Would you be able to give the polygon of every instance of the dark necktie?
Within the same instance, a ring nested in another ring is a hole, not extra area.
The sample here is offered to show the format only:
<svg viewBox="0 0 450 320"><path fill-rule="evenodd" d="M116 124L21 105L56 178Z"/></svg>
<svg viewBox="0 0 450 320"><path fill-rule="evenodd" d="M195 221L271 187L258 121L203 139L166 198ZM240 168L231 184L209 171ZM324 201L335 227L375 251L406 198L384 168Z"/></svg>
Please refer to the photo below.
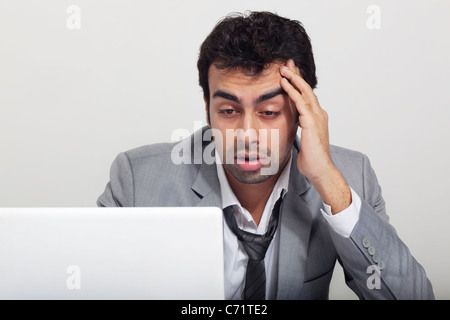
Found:
<svg viewBox="0 0 450 320"><path fill-rule="evenodd" d="M267 232L262 235L253 234L240 229L237 224L234 212L237 209L235 205L226 207L223 211L227 225L228 225L243 246L249 258L247 266L244 291L243 296L243 300L265 300L266 281L265 266L264 260L267 249L274 235L277 228L278 222L279 211L281 203L281 195L274 206L268 227Z"/></svg>

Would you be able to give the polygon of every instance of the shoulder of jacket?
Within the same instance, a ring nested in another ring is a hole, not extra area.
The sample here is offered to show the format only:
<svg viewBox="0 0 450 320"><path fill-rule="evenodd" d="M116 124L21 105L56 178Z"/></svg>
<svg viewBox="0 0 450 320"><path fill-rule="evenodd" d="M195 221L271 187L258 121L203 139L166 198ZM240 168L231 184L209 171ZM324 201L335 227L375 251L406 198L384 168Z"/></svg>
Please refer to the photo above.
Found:
<svg viewBox="0 0 450 320"><path fill-rule="evenodd" d="M124 152L126 154L130 161L132 161L149 158L162 157L169 157L175 144L173 143L157 143L155 144L147 145L128 150Z"/></svg>
<svg viewBox="0 0 450 320"><path fill-rule="evenodd" d="M346 160L357 160L362 161L364 155L362 152L353 150L338 146L332 145L330 145L330 152L333 159Z"/></svg>
<svg viewBox="0 0 450 320"><path fill-rule="evenodd" d="M331 144L330 149L331 156L334 164L342 173L347 172L362 172L364 165L364 158L368 158L361 152L357 151L337 146Z"/></svg>

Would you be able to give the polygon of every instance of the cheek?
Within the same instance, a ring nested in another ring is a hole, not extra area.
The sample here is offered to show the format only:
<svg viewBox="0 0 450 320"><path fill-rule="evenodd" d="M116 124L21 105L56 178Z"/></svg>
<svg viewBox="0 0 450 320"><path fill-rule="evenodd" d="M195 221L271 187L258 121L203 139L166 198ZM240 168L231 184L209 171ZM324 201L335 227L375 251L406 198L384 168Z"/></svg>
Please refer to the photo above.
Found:
<svg viewBox="0 0 450 320"><path fill-rule="evenodd" d="M298 125L289 120L289 123L284 123L284 126L278 127L281 129L277 129L278 133L276 134L272 134L269 138L270 143L269 147L273 148L277 148L281 158L284 154L289 153L291 149L296 136L297 132Z"/></svg>
<svg viewBox="0 0 450 320"><path fill-rule="evenodd" d="M295 113L290 112L286 112L276 125L276 127L280 129L279 130L280 142L285 141L288 143L290 139L291 140L295 137L298 127L297 117L296 117Z"/></svg>
<svg viewBox="0 0 450 320"><path fill-rule="evenodd" d="M225 134L226 126L226 124L218 118L217 114L213 112L212 113L210 109L209 116L211 129L212 128L215 130L213 131L221 132L224 134Z"/></svg>
<svg viewBox="0 0 450 320"><path fill-rule="evenodd" d="M216 150L217 151L219 156L224 162L228 160L225 159L233 159L234 157L234 153L235 147L234 149L235 142L233 138L227 139L227 136L226 132L227 128L223 128L212 125L212 133L214 138L214 142Z"/></svg>
<svg viewBox="0 0 450 320"><path fill-rule="evenodd" d="M285 124L283 128L286 133L285 134L286 136L292 140L295 136L297 132L298 126L298 115L297 110L289 109L289 112L286 113L285 118Z"/></svg>

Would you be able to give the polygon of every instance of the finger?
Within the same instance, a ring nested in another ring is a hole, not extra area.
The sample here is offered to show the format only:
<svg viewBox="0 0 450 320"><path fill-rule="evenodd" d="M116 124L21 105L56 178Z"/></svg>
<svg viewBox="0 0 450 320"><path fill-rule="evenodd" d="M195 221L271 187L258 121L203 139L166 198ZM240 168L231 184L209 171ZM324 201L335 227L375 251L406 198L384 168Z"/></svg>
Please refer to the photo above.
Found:
<svg viewBox="0 0 450 320"><path fill-rule="evenodd" d="M285 66L294 73L297 73L298 75L298 69L295 65L295 63L293 59L288 59ZM301 95L300 89L298 88L296 88L300 93ZM296 86L294 85L293 85L294 87Z"/></svg>
<svg viewBox="0 0 450 320"><path fill-rule="evenodd" d="M299 70L298 69L295 65L295 63L293 59L288 59L286 63L286 66L291 69L291 70L295 72ZM295 104L291 98L290 100L292 105L293 102L294 104L293 109L295 109L296 113L296 118L299 118L300 113L295 105ZM300 123L300 119L299 119L299 123Z"/></svg>
<svg viewBox="0 0 450 320"><path fill-rule="evenodd" d="M287 81L287 83L291 85L290 86L286 86L287 88L285 89L290 90L290 94L288 93L291 99L294 103L297 110L298 115L300 115L300 112L298 105L300 104L305 105L305 108L309 108L304 102L300 92L299 93L299 89L294 86ZM285 66L289 68L291 71L296 73L298 70L293 59L288 59ZM305 114L304 110L301 114ZM294 89L295 90L291 90L292 89L290 88ZM297 96L300 95L300 97Z"/></svg>
<svg viewBox="0 0 450 320"><path fill-rule="evenodd" d="M298 74L286 66L281 66L280 71L281 75L289 80L300 92L304 97L306 99L312 101L316 100L316 97L312 89L306 81Z"/></svg>
<svg viewBox="0 0 450 320"><path fill-rule="evenodd" d="M299 114L300 115L304 115L308 113L309 112L309 108L303 98L299 91L285 78L282 78L281 82L280 82L282 87L286 92L294 104Z"/></svg>
<svg viewBox="0 0 450 320"><path fill-rule="evenodd" d="M296 73L301 76L299 69L295 64L295 63L293 59L289 59L286 63L286 66L292 71Z"/></svg>
<svg viewBox="0 0 450 320"><path fill-rule="evenodd" d="M283 65L280 69L280 74L284 77L286 77L297 90L302 94L301 89L301 87L295 84L293 80L295 76L299 76L297 72L297 68L294 65L292 60L288 60L288 61L284 67Z"/></svg>

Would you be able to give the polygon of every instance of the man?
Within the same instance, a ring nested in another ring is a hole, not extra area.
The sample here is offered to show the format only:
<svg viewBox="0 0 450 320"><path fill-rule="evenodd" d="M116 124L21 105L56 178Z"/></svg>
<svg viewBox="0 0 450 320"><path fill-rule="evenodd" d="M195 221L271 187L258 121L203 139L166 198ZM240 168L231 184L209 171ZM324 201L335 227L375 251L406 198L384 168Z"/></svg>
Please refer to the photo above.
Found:
<svg viewBox="0 0 450 320"><path fill-rule="evenodd" d="M326 299L336 259L343 265L347 285L362 299L434 299L432 288L421 265L415 260L388 221L380 187L367 157L361 153L329 145L327 113L322 109L313 91L317 83L310 40L301 24L267 12L254 12L247 16L239 15L228 16L217 25L201 46L198 64L200 85L203 89L208 125L180 144L160 144L142 147L118 155L111 168L111 180L97 202L99 206L218 206L224 210L225 295L227 299ZM194 159L198 155L210 154L214 155L215 163ZM184 158L192 161L174 162L181 145ZM378 286L368 280L372 273L379 276ZM296 132L301 127L300 141Z"/></svg>

